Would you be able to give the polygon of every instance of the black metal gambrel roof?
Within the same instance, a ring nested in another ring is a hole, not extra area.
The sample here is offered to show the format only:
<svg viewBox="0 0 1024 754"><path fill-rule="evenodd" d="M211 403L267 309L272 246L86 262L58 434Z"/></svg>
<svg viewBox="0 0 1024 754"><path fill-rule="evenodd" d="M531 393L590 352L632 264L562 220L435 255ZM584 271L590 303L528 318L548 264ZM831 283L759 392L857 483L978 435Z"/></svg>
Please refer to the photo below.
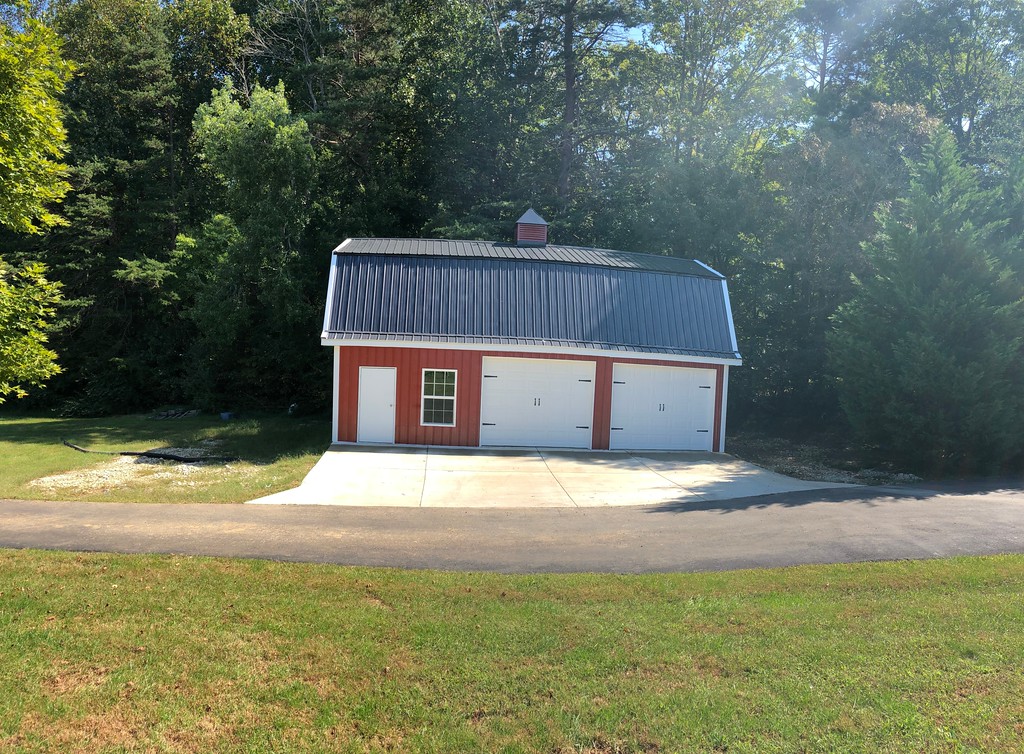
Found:
<svg viewBox="0 0 1024 754"><path fill-rule="evenodd" d="M504 243L418 239L351 239L334 250L323 336L323 341L402 341L583 349L678 355L739 360L724 277L695 260L571 246L522 247Z"/></svg>

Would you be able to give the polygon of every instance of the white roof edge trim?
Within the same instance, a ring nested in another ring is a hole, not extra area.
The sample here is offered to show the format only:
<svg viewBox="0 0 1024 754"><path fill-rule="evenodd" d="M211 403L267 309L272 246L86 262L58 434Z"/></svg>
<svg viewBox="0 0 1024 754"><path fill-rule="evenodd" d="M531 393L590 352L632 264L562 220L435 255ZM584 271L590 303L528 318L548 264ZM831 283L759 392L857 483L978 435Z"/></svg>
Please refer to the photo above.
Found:
<svg viewBox="0 0 1024 754"><path fill-rule="evenodd" d="M348 346L434 349L439 350L459 350L499 352L512 354L523 353L551 353L609 357L613 359L639 359L653 361L666 361L717 364L736 366L742 365L742 358L709 357L636 351L622 351L535 345L531 346L511 345L496 343L468 343L425 341L379 340L359 339L331 338L322 333L321 338L321 346Z"/></svg>
<svg viewBox="0 0 1024 754"><path fill-rule="evenodd" d="M724 280L725 276L705 263L698 259L694 258L692 261L696 263L709 271Z"/></svg>
<svg viewBox="0 0 1024 754"><path fill-rule="evenodd" d="M727 281L723 278L721 281L722 285L725 307L728 319L728 323L732 347L733 352L738 354L738 344L735 329L730 297L729 295Z"/></svg>
<svg viewBox="0 0 1024 754"><path fill-rule="evenodd" d="M338 259L332 251L329 272L329 277L328 286L321 337L325 337L330 325L330 315L332 311L336 276L334 267L339 264ZM352 239L346 239L335 251L341 248Z"/></svg>

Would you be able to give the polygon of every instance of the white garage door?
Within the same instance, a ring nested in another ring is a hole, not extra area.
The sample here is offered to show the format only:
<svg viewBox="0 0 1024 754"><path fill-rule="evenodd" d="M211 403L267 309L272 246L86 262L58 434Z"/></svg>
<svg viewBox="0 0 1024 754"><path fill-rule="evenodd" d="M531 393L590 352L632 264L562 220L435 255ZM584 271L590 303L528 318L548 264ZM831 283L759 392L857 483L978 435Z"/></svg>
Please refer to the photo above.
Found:
<svg viewBox="0 0 1024 754"><path fill-rule="evenodd" d="M592 444L592 425L594 409L594 381L596 370L596 362L540 359L483 357L480 445L493 445L590 448Z"/></svg>
<svg viewBox="0 0 1024 754"><path fill-rule="evenodd" d="M613 364L613 372L610 449L625 449L712 450L715 400L715 374L714 370L629 364Z"/></svg>

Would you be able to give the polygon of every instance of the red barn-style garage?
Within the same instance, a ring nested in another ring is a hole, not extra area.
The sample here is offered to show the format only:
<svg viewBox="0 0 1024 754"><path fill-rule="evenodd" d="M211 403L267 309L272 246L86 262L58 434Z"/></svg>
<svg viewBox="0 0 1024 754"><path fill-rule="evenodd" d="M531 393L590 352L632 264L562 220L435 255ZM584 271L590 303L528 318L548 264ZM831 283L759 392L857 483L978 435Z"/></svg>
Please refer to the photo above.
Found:
<svg viewBox="0 0 1024 754"><path fill-rule="evenodd" d="M546 223L531 209L516 226L516 243L419 239L348 239L333 252L322 342L334 350L333 442L463 446L520 446L593 449L723 450L729 367L740 363L725 277L699 261L546 243Z"/></svg>

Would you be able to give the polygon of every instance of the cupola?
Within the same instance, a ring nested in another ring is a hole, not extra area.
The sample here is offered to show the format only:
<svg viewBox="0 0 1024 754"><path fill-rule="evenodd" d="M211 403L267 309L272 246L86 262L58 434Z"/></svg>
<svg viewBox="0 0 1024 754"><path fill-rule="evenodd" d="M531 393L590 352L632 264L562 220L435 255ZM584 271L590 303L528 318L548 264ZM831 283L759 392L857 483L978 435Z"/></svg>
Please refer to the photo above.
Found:
<svg viewBox="0 0 1024 754"><path fill-rule="evenodd" d="M548 223L534 210L530 208L517 220L515 228L515 243L519 246L545 246L547 242Z"/></svg>

